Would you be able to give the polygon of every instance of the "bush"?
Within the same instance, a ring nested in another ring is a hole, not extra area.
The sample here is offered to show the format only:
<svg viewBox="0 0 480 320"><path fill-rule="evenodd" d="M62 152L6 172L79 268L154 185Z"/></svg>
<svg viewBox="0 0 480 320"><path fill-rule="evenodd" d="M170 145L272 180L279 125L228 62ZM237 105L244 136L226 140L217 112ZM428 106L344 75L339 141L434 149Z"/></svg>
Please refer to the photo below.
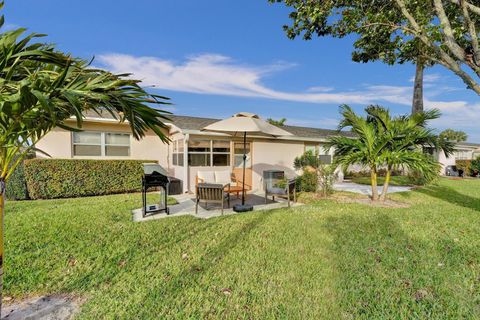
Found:
<svg viewBox="0 0 480 320"><path fill-rule="evenodd" d="M305 170L302 175L297 177L297 179L296 183L298 191L309 192L315 192L317 191L318 183L318 178L316 172Z"/></svg>
<svg viewBox="0 0 480 320"><path fill-rule="evenodd" d="M60 159L34 159L25 161L25 177L30 198L35 199L43 199L75 197L101 195L131 192L141 191L141 178L143 174L143 168L142 163L153 161L141 160L94 160Z"/></svg>
<svg viewBox="0 0 480 320"><path fill-rule="evenodd" d="M471 160L456 160L456 164L457 170L461 170L464 172L464 176L470 176L472 175L471 166Z"/></svg>
<svg viewBox="0 0 480 320"><path fill-rule="evenodd" d="M24 172L24 164L22 163L16 168L9 178L6 184L5 195L7 200L24 200L28 199L28 194L27 189Z"/></svg>
<svg viewBox="0 0 480 320"><path fill-rule="evenodd" d="M470 170L473 176L478 176L480 172L480 156L473 160L471 161L470 166Z"/></svg>

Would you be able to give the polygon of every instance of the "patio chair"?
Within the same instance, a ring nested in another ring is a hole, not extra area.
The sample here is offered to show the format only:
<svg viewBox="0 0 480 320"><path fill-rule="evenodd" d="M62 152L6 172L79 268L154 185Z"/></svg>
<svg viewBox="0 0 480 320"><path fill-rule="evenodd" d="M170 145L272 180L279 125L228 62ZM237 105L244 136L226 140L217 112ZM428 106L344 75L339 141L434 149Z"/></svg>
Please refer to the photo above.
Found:
<svg viewBox="0 0 480 320"><path fill-rule="evenodd" d="M293 201L296 202L296 190L295 183L296 185L295 179L291 179L287 181L286 181L285 185L286 186L282 187L277 186L269 187L265 184L265 204L266 204L268 200L268 196L272 196L272 200L275 201L275 196L282 197L287 197L288 207L290 207L290 201L292 194L293 196Z"/></svg>
<svg viewBox="0 0 480 320"><path fill-rule="evenodd" d="M228 207L230 207L230 195L229 184L220 184L202 183L198 183L196 189L195 213L198 214L198 207L200 202L205 202L205 207L208 211L208 203L216 203L221 204L222 208L222 214L223 216L224 209L225 199L227 202Z"/></svg>

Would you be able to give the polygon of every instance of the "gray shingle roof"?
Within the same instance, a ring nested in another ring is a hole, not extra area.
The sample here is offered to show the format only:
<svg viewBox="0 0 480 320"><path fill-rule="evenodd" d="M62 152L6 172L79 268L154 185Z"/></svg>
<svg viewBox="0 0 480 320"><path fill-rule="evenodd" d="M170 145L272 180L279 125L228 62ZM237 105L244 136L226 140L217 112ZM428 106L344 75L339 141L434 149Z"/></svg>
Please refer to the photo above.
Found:
<svg viewBox="0 0 480 320"><path fill-rule="evenodd" d="M169 117L174 125L181 129L186 130L200 130L206 126L222 119L205 118L186 116L171 115ZM339 135L338 131L334 130L308 127L292 126L287 125L280 127L283 129L291 133L297 137L308 138L323 138L335 135ZM354 137L351 132L344 131L339 134Z"/></svg>
<svg viewBox="0 0 480 320"><path fill-rule="evenodd" d="M335 130L307 127L293 126L286 125L281 128L291 133L296 137L305 138L317 139L340 134L346 136L353 137L353 133L346 131L339 132ZM221 119L173 115L169 115L170 122L182 130L199 130ZM83 115L87 118L96 118L115 119L109 112L100 112L100 115L92 111L88 111Z"/></svg>

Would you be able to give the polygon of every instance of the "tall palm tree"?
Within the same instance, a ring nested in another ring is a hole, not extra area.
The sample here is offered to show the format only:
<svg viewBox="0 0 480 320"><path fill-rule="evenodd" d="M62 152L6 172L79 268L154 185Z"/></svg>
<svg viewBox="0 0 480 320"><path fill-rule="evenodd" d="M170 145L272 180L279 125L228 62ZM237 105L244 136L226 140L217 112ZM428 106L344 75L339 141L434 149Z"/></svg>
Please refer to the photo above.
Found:
<svg viewBox="0 0 480 320"><path fill-rule="evenodd" d="M23 160L28 153L36 150L35 146L37 142L56 126L67 130L78 131L82 126L84 112L90 110L98 113L108 112L121 122L128 121L133 135L137 140L143 137L147 130L153 130L164 142L169 141L162 131L165 126L163 121L168 113L152 107L156 105L168 104L168 98L147 93L140 85L140 81L129 79L127 74L116 75L106 71L91 68L89 63L58 51L53 46L34 41L43 35L31 34L24 37L25 29L0 32L0 207L0 277L3 273L3 237L4 197L6 183L14 170ZM72 118L76 119L76 126L70 126L65 122ZM4 20L3 15L0 19L0 31L3 29ZM0 278L0 307L2 283ZM0 10L4 3L0 2Z"/></svg>
<svg viewBox="0 0 480 320"><path fill-rule="evenodd" d="M437 119L441 114L437 109L425 112L419 112L412 115L392 117L388 109L378 106L368 106L365 110L368 116L364 117L358 116L349 106L343 105L340 110L343 117L338 129L349 128L356 134L356 138L337 136L330 138L327 146L335 148L335 156L336 162L345 168L354 164L359 164L369 167L371 175L372 201L384 201L387 195L392 171L398 169L404 169L421 173L427 181L432 180L439 174L439 164L430 155L422 151L426 148L437 150L444 150L448 155L451 151L453 146L448 142L438 138L427 126L429 120ZM386 176L381 195L378 192L377 173L380 168L386 168Z"/></svg>

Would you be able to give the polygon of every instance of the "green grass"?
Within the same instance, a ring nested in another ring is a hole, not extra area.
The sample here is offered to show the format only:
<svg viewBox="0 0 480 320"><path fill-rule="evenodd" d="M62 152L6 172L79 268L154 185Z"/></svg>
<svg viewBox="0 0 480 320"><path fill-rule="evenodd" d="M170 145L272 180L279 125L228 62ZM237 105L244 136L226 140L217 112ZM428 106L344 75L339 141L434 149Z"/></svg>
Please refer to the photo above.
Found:
<svg viewBox="0 0 480 320"><path fill-rule="evenodd" d="M411 178L407 176L392 176L391 178L390 185L395 186L408 186L413 184ZM359 184L370 185L371 183L370 177L355 177L350 180L353 180L351 181ZM378 185L383 185L386 178L382 177L378 177Z"/></svg>
<svg viewBox="0 0 480 320"><path fill-rule="evenodd" d="M438 185L394 196L395 200L411 203L411 208L388 209L321 200L302 207L200 220L187 216L140 223L132 223L130 210L140 206L140 196L131 194L99 197L7 203L5 293L16 298L47 293L69 293L86 297L78 319L240 318L253 319L427 319L480 318L480 181L470 180L461 181L441 180ZM189 259L181 259L185 252Z"/></svg>

